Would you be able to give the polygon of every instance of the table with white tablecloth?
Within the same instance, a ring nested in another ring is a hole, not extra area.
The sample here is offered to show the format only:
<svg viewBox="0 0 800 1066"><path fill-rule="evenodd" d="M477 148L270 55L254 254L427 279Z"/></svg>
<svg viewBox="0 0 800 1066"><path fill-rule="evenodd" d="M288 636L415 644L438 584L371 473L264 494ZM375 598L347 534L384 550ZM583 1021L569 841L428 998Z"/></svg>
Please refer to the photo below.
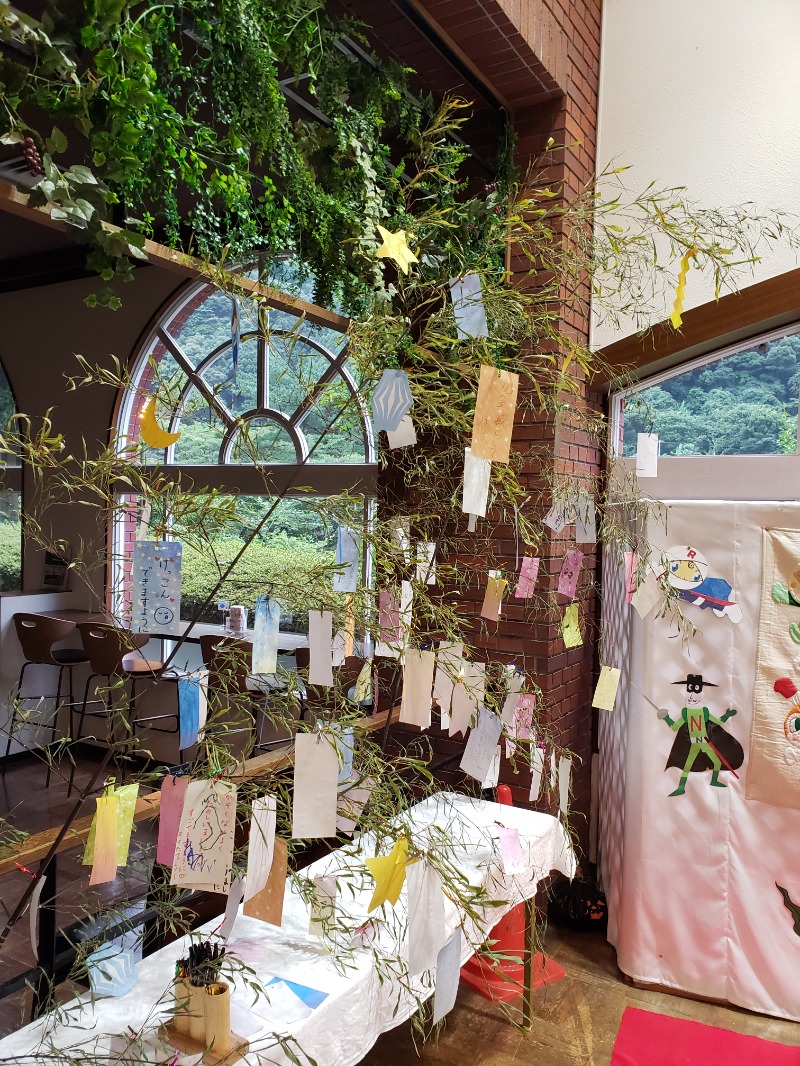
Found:
<svg viewBox="0 0 800 1066"><path fill-rule="evenodd" d="M229 940L229 950L247 969L224 979L234 982L233 1029L247 1020L249 1045L248 1063L284 1066L308 1056L320 1066L354 1066L382 1034L410 1017L434 990L435 974L430 970L409 979L402 971L407 949L406 890L395 905L367 914L374 883L362 862L376 853L376 840L365 833L351 845L334 851L287 880L282 926L278 928L239 913ZM474 899L495 905L469 908L468 917L445 892L445 919L447 935L462 927L462 964L512 906L535 897L538 884L554 870L573 877L576 863L566 830L550 815L440 792L408 809L395 823L412 841L415 850L438 854L461 881L461 892L478 891ZM58 1055L57 1049L73 1058L102 1058L111 1035L155 1030L168 1013L175 962L187 953L188 943L219 928L219 918L138 963L136 986L123 997L74 1001L68 1025L47 1016L0 1041L0 1060ZM248 983L256 980L264 987L274 976L327 994L306 1017L287 1022L263 1010ZM308 887L315 877L334 874L337 880L336 931L327 930L324 939L311 930ZM518 830L525 868L507 875L497 839L500 826ZM291 1053L276 1040L275 1032L291 1042ZM378 919L356 935L370 917Z"/></svg>

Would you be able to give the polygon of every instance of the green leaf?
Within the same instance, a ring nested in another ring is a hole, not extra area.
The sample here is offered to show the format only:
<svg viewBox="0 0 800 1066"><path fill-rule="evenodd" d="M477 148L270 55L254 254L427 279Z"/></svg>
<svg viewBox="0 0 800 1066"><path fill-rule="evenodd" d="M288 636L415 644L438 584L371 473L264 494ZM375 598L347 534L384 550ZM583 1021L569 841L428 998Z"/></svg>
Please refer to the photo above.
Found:
<svg viewBox="0 0 800 1066"><path fill-rule="evenodd" d="M0 136L0 144L7 145L11 145L19 143L24 139L22 134L13 130L1 135Z"/></svg>
<svg viewBox="0 0 800 1066"><path fill-rule="evenodd" d="M51 135L46 141L45 145L47 152L51 155L61 154L67 149L68 143L66 136L56 127L53 127Z"/></svg>
<svg viewBox="0 0 800 1066"><path fill-rule="evenodd" d="M81 184L94 185L98 185L98 180L93 173L88 167L81 165L74 165L65 173L65 177L69 180L71 179Z"/></svg>

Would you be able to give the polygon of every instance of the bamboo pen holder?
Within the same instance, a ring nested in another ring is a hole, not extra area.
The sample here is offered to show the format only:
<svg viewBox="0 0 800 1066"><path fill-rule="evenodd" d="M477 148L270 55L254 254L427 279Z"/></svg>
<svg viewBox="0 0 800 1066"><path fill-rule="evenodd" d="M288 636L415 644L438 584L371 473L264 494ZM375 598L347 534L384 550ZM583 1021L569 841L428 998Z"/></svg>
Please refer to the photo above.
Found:
<svg viewBox="0 0 800 1066"><path fill-rule="evenodd" d="M232 1047L230 996L229 986L223 982L215 982L205 986L205 1042L216 1058L222 1058L230 1054Z"/></svg>
<svg viewBox="0 0 800 1066"><path fill-rule="evenodd" d="M206 985L189 984L189 998L188 1035L194 1040L204 1046L207 1042L205 1038L205 1000Z"/></svg>
<svg viewBox="0 0 800 1066"><path fill-rule="evenodd" d="M190 1035L190 1012L192 1008L191 987L190 982L184 977L180 976L175 979L174 989L175 1009L173 1017L173 1025L176 1032L184 1036Z"/></svg>

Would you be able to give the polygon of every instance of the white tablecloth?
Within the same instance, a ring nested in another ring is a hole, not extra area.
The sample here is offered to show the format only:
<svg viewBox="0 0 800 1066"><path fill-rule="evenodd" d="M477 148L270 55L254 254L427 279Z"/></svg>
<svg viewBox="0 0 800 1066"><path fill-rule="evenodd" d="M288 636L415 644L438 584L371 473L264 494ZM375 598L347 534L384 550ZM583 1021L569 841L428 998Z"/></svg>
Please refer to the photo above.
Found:
<svg viewBox="0 0 800 1066"><path fill-rule="evenodd" d="M434 974L430 971L409 980L402 974L406 943L406 898L404 889L396 907L372 912L383 918L370 945L348 932L365 921L374 883L363 866L363 858L375 854L374 840L364 835L353 847L340 849L299 872L301 879L337 872L337 918L343 928L335 955L309 928L309 905L302 900L298 879L288 879L281 929L239 914L229 944L263 985L274 975L327 993L327 997L306 1019L277 1028L293 1040L294 1053L304 1062L303 1052L322 1066L351 1066L360 1061L381 1033L411 1017L420 1001L433 993ZM463 963L495 924L514 905L535 895L538 883L554 869L572 878L576 862L564 828L552 816L441 792L413 807L398 820L418 848L438 848L469 885L486 890L489 899L504 901L502 905L482 908L480 921L466 920ZM101 1055L110 1035L153 1028L166 1016L175 961L185 955L190 938L186 936L138 964L138 985L123 998L95 1000L94 1005L75 1000L69 1027L45 1017L0 1041L0 1062L12 1057L44 1055L56 1047L82 1058L79 1048L86 1047L87 1057ZM270 1034L277 1026L264 1023L264 1031L251 1036L248 1063L289 1065L292 1060ZM505 876L496 833L500 825L518 829L526 864L524 873ZM448 936L462 920L456 905L446 898L445 914ZM243 973L234 980L236 1001L252 996ZM217 919L196 932L207 934L220 923Z"/></svg>

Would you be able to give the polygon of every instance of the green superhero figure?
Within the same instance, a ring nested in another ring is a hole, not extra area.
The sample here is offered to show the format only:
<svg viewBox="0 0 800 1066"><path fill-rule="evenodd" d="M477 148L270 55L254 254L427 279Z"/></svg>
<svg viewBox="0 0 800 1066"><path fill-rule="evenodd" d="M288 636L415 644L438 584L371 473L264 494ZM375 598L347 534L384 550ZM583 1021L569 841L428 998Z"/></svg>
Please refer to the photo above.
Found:
<svg viewBox="0 0 800 1066"><path fill-rule="evenodd" d="M666 709L659 710L658 715L676 734L667 764L667 768L674 766L681 767L681 775L678 787L671 793L671 797L683 795L689 773L712 769L711 786L721 788L728 787L719 778L720 773L728 770L734 773L742 764L744 756L743 749L736 739L723 728L723 724L737 713L736 709L730 708L719 718L712 715L707 707L701 706L703 689L718 686L703 679L702 675L688 674L686 680L673 683L686 687L686 704L674 720Z"/></svg>

